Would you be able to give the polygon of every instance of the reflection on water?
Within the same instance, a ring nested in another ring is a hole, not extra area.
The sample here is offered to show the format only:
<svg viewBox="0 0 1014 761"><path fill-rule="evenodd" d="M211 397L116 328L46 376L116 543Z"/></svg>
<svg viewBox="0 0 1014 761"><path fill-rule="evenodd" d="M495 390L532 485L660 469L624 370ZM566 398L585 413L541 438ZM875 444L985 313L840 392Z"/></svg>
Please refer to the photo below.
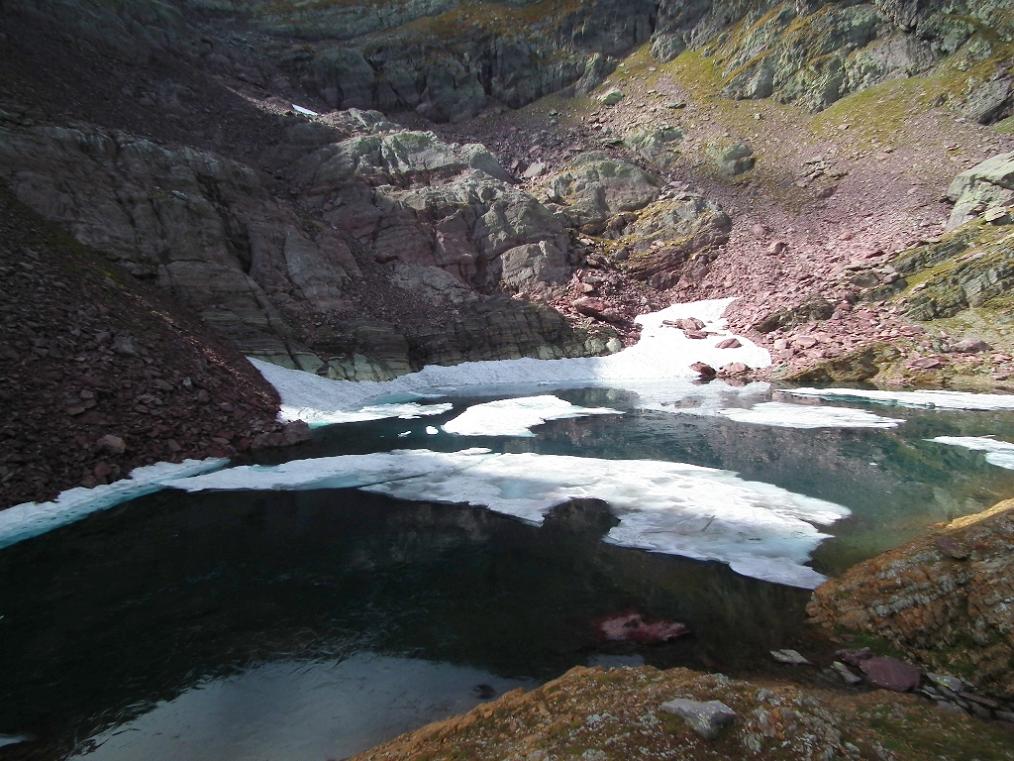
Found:
<svg viewBox="0 0 1014 761"><path fill-rule="evenodd" d="M489 696L519 687L532 687L532 680L503 679L474 668L411 659L359 653L339 662L319 661L277 661L256 666L237 675L204 681L131 721L99 734L72 758L93 761L138 761L138 737L143 738L144 757L154 759L180 758L189 761L219 761L240 758L268 758L275 761L339 758L365 750L400 733L405 728L471 709L481 694Z"/></svg>
<svg viewBox="0 0 1014 761"><path fill-rule="evenodd" d="M481 509L403 501L347 490L282 493L253 492L151 495L0 552L0 759L56 759L77 753L91 759L322 759L341 756L473 704L511 686L551 678L576 664L646 662L661 666L681 664L736 673L767 667L767 649L808 643L802 621L807 592L741 577L724 566L629 550L600 542L610 523L576 509L565 510L540 529ZM473 400L458 400L445 416L416 420L385 420L324 430L301 448L272 454L274 461L415 447L452 451L479 445L502 451L683 462L738 471L743 477L848 506L853 516L832 526L813 564L829 573L914 535L927 524L983 508L1014 492L1014 472L988 465L981 453L927 442L933 435L1014 436L1014 414L891 410L907 422L891 430L792 430L641 409L629 393L600 389L558 393L577 405L626 409L625 416L557 421L535 429L536 438L427 435L424 428L452 418ZM601 641L597 626L602 618L636 610L647 617L687 623L694 635L654 648ZM21 735L35 739L3 747L4 738Z"/></svg>

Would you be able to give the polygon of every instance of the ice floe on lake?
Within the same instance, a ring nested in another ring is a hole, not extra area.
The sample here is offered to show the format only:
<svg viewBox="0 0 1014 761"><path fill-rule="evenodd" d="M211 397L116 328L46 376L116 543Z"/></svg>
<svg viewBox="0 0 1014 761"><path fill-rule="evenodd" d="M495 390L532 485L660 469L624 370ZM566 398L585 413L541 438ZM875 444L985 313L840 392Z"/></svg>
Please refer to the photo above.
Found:
<svg viewBox="0 0 1014 761"><path fill-rule="evenodd" d="M669 396L702 392L702 387L694 383L699 374L689 368L693 362L704 361L717 367L739 361L755 369L770 366L769 352L741 337L741 348L719 349L716 344L731 336L721 316L733 299L727 298L675 305L635 319L643 327L639 343L609 356L550 360L527 358L466 363L450 366L430 365L417 372L382 382L337 381L251 358L251 362L278 391L282 401L281 417L286 420L302 419L309 423L342 422L342 415L361 412L364 407L382 408L385 402L401 402L494 389L607 385L626 388L666 384ZM666 326L664 322L693 316L705 323L704 330L713 334L704 339L689 339L682 329ZM733 387L717 381L710 386L728 391ZM421 405L420 415L431 405Z"/></svg>
<svg viewBox="0 0 1014 761"><path fill-rule="evenodd" d="M985 411L1014 410L1014 394L996 394L965 392L945 390L894 391L837 388L817 389L813 388L784 389L787 394L799 396L815 397L827 399L859 399L871 402L917 408L934 408L960 410Z"/></svg>
<svg viewBox="0 0 1014 761"><path fill-rule="evenodd" d="M190 491L206 490L356 488L410 500L477 505L539 525L551 508L573 498L597 498L607 501L621 522L607 534L606 541L623 546L727 563L738 573L777 583L808 588L816 587L825 577L805 565L815 547L828 536L817 529L850 514L847 508L830 502L800 495L770 484L744 480L733 472L677 463L649 460L613 460L528 453L496 454L482 448L446 453L418 449L293 461L274 466L241 466L205 475L174 480L166 485Z"/></svg>
<svg viewBox="0 0 1014 761"><path fill-rule="evenodd" d="M986 452L985 458L987 462L996 466L1014 470L1014 443L998 440L992 437L962 437L940 436L928 440L937 443L962 447L972 450Z"/></svg>
<svg viewBox="0 0 1014 761"><path fill-rule="evenodd" d="M134 469L127 478L92 488L78 487L63 491L54 501L23 503L0 511L0 549L79 520L92 513L110 508L118 504L159 490L166 481L193 476L223 467L229 461L225 459L215 458L200 460L186 460L180 463L159 463Z"/></svg>
<svg viewBox="0 0 1014 761"><path fill-rule="evenodd" d="M459 435L476 436L534 436L530 428L552 420L574 418L590 415L623 414L618 410L607 408L589 408L576 405L551 395L536 396L504 399L470 406L464 412L442 426L445 432Z"/></svg>
<svg viewBox="0 0 1014 761"><path fill-rule="evenodd" d="M884 417L863 410L831 406L820 406L774 402L761 402L751 407L727 407L715 409L704 407L693 407L673 410L678 412L709 416L720 416L737 422L780 427L804 429L827 428L894 428L905 421L901 419Z"/></svg>

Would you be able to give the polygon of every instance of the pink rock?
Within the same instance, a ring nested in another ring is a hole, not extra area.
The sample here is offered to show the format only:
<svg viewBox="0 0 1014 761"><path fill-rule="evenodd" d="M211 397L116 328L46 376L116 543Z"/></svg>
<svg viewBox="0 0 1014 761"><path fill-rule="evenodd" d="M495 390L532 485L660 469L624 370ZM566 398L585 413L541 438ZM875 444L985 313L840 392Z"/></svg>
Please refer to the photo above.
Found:
<svg viewBox="0 0 1014 761"><path fill-rule="evenodd" d="M749 373L751 368L742 362L736 362L725 365L718 372L719 377L737 377Z"/></svg>
<svg viewBox="0 0 1014 761"><path fill-rule="evenodd" d="M788 248L788 244L784 241L778 240L771 243L767 249L769 254L777 255L782 253Z"/></svg>
<svg viewBox="0 0 1014 761"><path fill-rule="evenodd" d="M717 372L713 367L703 362L696 362L689 366L693 370L698 373L702 380L711 380L716 376Z"/></svg>
<svg viewBox="0 0 1014 761"><path fill-rule="evenodd" d="M716 344L716 348L723 349L729 349L740 348L742 345L738 339L734 338L729 338L723 340Z"/></svg>
<svg viewBox="0 0 1014 761"><path fill-rule="evenodd" d="M917 667L894 658L879 656L860 661L859 667L871 684L881 688L901 692L909 691L918 687L921 677L921 672Z"/></svg>
<svg viewBox="0 0 1014 761"><path fill-rule="evenodd" d="M672 641L689 633L689 629L682 623L665 621L647 622L639 613L631 612L607 618L598 622L597 628L600 634L605 640L613 642L635 642L645 644L658 644Z"/></svg>

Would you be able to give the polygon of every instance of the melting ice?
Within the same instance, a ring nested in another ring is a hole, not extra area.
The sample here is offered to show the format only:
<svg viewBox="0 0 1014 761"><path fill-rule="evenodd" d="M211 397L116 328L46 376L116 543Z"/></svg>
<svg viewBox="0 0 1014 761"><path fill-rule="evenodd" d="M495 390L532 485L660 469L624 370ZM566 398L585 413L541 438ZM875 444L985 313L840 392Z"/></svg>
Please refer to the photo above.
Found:
<svg viewBox="0 0 1014 761"><path fill-rule="evenodd" d="M354 487L402 499L482 506L539 525L551 508L573 498L588 497L607 501L621 522L608 533L606 540L619 545L727 563L738 573L778 583L808 588L816 587L825 577L805 565L812 551L827 535L817 529L850 514L846 507L797 494L770 484L745 480L730 471L652 460L617 460L534 454L495 454L483 448L450 453L416 450L293 461L275 466L244 466L171 482L167 485L184 490L301 489Z"/></svg>
<svg viewBox="0 0 1014 761"><path fill-rule="evenodd" d="M534 436L530 428L551 420L573 418L589 415L622 414L621 411L608 408L588 408L575 405L551 395L537 396L505 399L471 406L462 413L441 427L448 433L473 436L485 435L498 436Z"/></svg>
<svg viewBox="0 0 1014 761"><path fill-rule="evenodd" d="M973 450L986 452L985 458L987 462L996 466L1014 470L1014 443L1007 442L990 437L958 437L940 436L928 440L938 443L957 446Z"/></svg>
<svg viewBox="0 0 1014 761"><path fill-rule="evenodd" d="M207 459L203 460L186 460L180 463L160 463L134 469L127 478L111 483L90 488L78 487L64 491L54 501L42 503L23 503L0 511L0 548L5 547L79 520L90 514L159 490L166 481L207 472L224 466L229 461L225 459Z"/></svg>

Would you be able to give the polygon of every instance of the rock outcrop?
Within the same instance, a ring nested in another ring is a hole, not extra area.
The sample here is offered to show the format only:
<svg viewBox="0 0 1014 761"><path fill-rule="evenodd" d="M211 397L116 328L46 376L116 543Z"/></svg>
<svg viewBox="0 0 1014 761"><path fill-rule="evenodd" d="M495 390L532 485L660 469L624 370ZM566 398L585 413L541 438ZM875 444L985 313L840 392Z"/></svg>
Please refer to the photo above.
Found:
<svg viewBox="0 0 1014 761"><path fill-rule="evenodd" d="M354 757L355 761L392 761L424 758L439 761L461 758L488 761L495 759L622 761L632 758L724 759L757 757L812 761L837 758L903 761L1009 757L1009 734L1001 727L972 719L958 712L932 708L918 698L880 691L868 695L844 694L785 685L757 684L678 668L662 671L649 667L608 669L578 667L532 692L512 691L461 716L434 723Z"/></svg>
<svg viewBox="0 0 1014 761"><path fill-rule="evenodd" d="M807 609L812 622L834 633L876 636L934 671L959 675L983 691L1008 699L1014 696L1014 597L1014 560L1009 552L1014 536L1014 500L1007 500L984 512L953 521L928 536L864 562L817 589Z"/></svg>
<svg viewBox="0 0 1014 761"><path fill-rule="evenodd" d="M957 176L949 187L947 193L948 197L955 205L948 222L948 229L953 229L988 211L1014 205L1014 152L994 156Z"/></svg>
<svg viewBox="0 0 1014 761"><path fill-rule="evenodd" d="M1014 90L1008 65L1014 33L1008 11L996 0L961 0L955 3L916 3L894 0L859 3L742 1L733 3L704 0L697 2L661 2L651 51L662 60L670 60L687 49L701 49L720 60L726 96L745 99L774 97L817 112L847 95L883 81L920 74L963 47L970 54L965 69L977 66L980 73L965 90L955 93L955 104L960 113L985 124L1000 120L1014 109Z"/></svg>

